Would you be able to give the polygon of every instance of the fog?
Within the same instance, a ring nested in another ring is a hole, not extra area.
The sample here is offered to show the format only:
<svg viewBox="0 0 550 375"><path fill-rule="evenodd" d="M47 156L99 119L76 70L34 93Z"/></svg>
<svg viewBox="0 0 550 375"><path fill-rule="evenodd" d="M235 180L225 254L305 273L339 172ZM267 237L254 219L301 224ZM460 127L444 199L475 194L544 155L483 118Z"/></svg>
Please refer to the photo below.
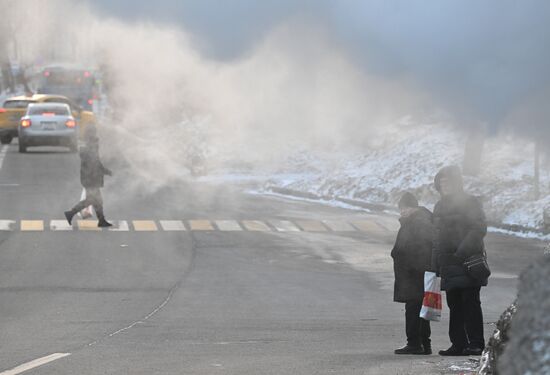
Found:
<svg viewBox="0 0 550 375"><path fill-rule="evenodd" d="M546 96L550 81L550 53L545 41L550 32L550 3L540 0L530 0L519 2L511 0L464 1L456 0L442 2L413 0L365 1L342 0L257 2L252 0L218 1L185 1L167 0L159 2L103 1L99 0L100 9L126 19L146 19L169 23L185 27L197 40L196 45L202 52L220 59L233 59L248 53L277 25L293 17L306 17L310 21L325 27L335 43L349 54L358 68L385 79L414 81L421 88L430 92L438 105L443 106L458 117L464 127L477 120L489 122L493 128L503 126L511 112L535 97Z"/></svg>
<svg viewBox="0 0 550 375"><path fill-rule="evenodd" d="M377 147L392 124L404 116L411 116L421 122L444 110L459 128L475 128L486 122L495 133L507 126L525 135L546 135L550 59L545 39L548 34L550 5L542 1L427 2L413 1L367 2L345 1L299 1L255 2L250 0L220 1L112 1L28 0L24 2L1 1L10 22L3 25L0 34L15 36L5 45L17 46L17 61L24 66L47 61L72 61L105 67L109 73L109 103L112 111L100 128L105 149L117 153L153 187L163 186L167 180L188 174L184 166L195 146L210 156L209 163L220 165L236 161L248 163L280 163L287 154L304 149L336 150L341 149L366 150Z"/></svg>

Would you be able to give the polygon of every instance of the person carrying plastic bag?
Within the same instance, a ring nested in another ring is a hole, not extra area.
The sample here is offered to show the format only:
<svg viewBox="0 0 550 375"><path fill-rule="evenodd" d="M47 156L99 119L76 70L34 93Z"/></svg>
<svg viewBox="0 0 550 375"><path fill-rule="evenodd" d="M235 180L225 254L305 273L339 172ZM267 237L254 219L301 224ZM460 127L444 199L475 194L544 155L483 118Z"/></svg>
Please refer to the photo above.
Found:
<svg viewBox="0 0 550 375"><path fill-rule="evenodd" d="M394 263L395 282L394 287L394 302L405 303L405 329L407 340L406 345L394 351L395 354L432 354L430 337L431 333L429 321L420 317L420 313L424 296L424 275L426 271L430 270L431 264L432 240L433 236L432 215L430 211L423 207L419 207L417 199L412 194L407 192L403 195L398 204L401 214L400 220L401 226L391 253Z"/></svg>

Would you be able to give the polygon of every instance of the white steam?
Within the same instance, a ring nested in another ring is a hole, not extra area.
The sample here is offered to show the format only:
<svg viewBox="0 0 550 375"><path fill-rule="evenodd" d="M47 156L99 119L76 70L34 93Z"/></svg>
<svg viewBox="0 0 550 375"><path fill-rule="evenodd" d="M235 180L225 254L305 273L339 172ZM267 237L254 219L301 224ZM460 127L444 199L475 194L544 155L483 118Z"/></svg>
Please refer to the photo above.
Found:
<svg viewBox="0 0 550 375"><path fill-rule="evenodd" d="M111 89L109 99L113 115L102 124L101 133L104 150L120 154L149 186L160 187L170 180L187 174L190 142L196 142L197 132L202 140L193 147L205 147L209 165L238 161L250 163L277 163L289 153L302 149L368 148L376 145L385 125L406 114L412 113L428 100L403 79L394 82L368 75L354 63L321 26L302 19L291 19L275 28L250 53L238 60L222 62L203 57L184 30L151 23L129 23L95 16L89 4L65 0L30 0L23 2L10 2L10 12L26 19L24 32L15 34L20 62L26 64L52 60L95 64L108 68Z"/></svg>

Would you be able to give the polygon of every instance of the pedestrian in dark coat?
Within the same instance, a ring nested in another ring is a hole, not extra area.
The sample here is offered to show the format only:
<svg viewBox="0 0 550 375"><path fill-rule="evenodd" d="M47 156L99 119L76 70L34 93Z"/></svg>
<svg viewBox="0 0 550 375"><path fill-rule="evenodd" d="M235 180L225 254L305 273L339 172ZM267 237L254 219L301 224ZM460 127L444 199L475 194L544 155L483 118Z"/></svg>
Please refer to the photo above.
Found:
<svg viewBox="0 0 550 375"><path fill-rule="evenodd" d="M401 226L391 253L394 263L395 282L394 287L394 301L405 303L405 312L407 343L404 347L395 350L395 354L431 354L430 322L419 317L424 293L424 272L431 270L431 259L433 232L431 211L423 207L419 207L416 198L410 193L405 193L399 202L399 207L401 214L400 222Z"/></svg>
<svg viewBox="0 0 550 375"><path fill-rule="evenodd" d="M102 164L99 155L99 145L97 136L90 136L87 140L87 145L80 149L81 166L80 175L81 184L86 189L86 198L73 207L70 211L65 212L66 219L71 225L73 215L92 204L98 218L98 227L108 227L113 225L105 219L103 208L103 201L100 189L104 186L104 175L112 176L112 172Z"/></svg>
<svg viewBox="0 0 550 375"><path fill-rule="evenodd" d="M434 244L432 262L432 269L441 276L441 288L446 291L447 303L450 310L449 334L452 345L449 349L440 351L440 355L480 355L485 346L482 312L480 298L480 288L487 285L487 279L475 279L469 275L464 263L468 257L477 254L484 254L484 237L487 231L485 215L480 202L477 198L464 192L461 171L456 165L442 168L435 177L434 183L436 188L441 195L441 199L434 208Z"/></svg>

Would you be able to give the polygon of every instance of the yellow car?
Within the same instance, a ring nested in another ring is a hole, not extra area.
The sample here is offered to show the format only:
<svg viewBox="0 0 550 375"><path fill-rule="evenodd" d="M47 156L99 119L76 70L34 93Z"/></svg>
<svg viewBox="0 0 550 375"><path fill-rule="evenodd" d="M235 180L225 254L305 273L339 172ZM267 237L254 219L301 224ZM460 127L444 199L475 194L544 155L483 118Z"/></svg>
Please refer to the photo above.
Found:
<svg viewBox="0 0 550 375"><path fill-rule="evenodd" d="M71 109L73 116L79 125L80 137L82 137L85 128L90 124L95 125L96 120L93 112L83 110L81 107L65 96L44 94L37 94L30 96L19 96L10 98L5 101L0 109L0 141L3 145L11 143L12 139L18 135L18 128L21 117L25 115L28 105L32 103L61 103L68 104Z"/></svg>

